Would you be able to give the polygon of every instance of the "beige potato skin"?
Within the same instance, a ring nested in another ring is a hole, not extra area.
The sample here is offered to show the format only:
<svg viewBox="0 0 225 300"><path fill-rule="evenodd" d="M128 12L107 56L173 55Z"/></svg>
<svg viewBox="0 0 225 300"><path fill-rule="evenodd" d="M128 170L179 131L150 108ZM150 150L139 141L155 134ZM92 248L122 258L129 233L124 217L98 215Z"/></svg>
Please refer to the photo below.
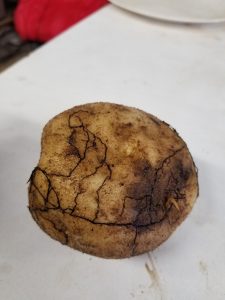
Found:
<svg viewBox="0 0 225 300"><path fill-rule="evenodd" d="M43 131L41 146L41 155L38 165L31 174L29 188L29 209L34 219L41 228L53 238L77 250L105 258L124 258L140 254L154 249L167 239L176 228L186 217L191 210L198 194L198 183L196 169L192 158L185 143L169 125L155 117L138 109L115 104L101 102L77 106L58 115L48 122Z"/></svg>

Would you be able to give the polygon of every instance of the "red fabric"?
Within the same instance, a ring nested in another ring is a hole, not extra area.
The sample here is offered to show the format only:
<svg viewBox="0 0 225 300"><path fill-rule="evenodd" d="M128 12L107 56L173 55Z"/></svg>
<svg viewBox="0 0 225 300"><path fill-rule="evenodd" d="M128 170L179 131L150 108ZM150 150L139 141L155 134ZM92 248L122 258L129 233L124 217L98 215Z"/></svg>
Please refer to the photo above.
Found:
<svg viewBox="0 0 225 300"><path fill-rule="evenodd" d="M25 40L32 40L44 42L49 40L69 27L95 11L107 3L107 0L20 0L15 12L14 19L16 29L19 35Z"/></svg>

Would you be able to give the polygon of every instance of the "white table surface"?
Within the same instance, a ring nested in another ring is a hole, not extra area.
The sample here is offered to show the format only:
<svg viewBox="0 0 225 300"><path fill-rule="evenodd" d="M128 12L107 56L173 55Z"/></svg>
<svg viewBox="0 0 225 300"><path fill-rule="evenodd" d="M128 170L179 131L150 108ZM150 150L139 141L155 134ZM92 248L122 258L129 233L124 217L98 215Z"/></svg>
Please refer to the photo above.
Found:
<svg viewBox="0 0 225 300"><path fill-rule="evenodd" d="M142 18L113 7L109 5L61 35L0 75L0 300L36 300L43 299L52 300L97 299L101 300L158 299L190 300L207 299L225 299L225 24L206 26L190 26L161 23ZM123 260L106 260L80 253L54 241L41 231L32 219L27 208L27 187L26 182L39 157L41 131L44 124L54 115L77 104L99 100L110 101L138 107L154 114L173 125L187 142L199 169L200 196L191 214L169 240L151 254ZM145 266L146 262L153 272L151 277Z"/></svg>

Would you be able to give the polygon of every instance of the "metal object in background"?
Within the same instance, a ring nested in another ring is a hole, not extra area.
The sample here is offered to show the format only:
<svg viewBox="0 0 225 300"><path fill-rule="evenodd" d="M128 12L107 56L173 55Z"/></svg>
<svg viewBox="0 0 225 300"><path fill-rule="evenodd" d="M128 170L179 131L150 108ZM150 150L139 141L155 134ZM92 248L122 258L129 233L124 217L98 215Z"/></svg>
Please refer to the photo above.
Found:
<svg viewBox="0 0 225 300"><path fill-rule="evenodd" d="M40 43L36 43L22 40L17 33L14 28L13 19L13 14L18 0L0 0L0 16L1 14L0 23L0 73L7 68L38 47L39 47Z"/></svg>

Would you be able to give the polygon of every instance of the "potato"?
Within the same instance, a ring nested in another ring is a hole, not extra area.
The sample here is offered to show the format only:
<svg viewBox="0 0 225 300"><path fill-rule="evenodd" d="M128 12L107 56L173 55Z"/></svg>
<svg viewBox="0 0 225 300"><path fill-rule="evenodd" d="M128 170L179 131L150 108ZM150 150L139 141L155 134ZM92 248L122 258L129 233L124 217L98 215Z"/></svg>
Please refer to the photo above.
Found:
<svg viewBox="0 0 225 300"><path fill-rule="evenodd" d="M54 239L75 249L94 255L106 258L124 258L140 254L154 249L167 239L176 228L186 217L191 210L198 194L198 184L196 167L185 143L179 136L175 130L166 123L153 116L138 109L110 103L94 103L74 107L58 115L48 122L43 131L41 155L38 165L31 174L29 188L29 209L34 219L42 229Z"/></svg>

